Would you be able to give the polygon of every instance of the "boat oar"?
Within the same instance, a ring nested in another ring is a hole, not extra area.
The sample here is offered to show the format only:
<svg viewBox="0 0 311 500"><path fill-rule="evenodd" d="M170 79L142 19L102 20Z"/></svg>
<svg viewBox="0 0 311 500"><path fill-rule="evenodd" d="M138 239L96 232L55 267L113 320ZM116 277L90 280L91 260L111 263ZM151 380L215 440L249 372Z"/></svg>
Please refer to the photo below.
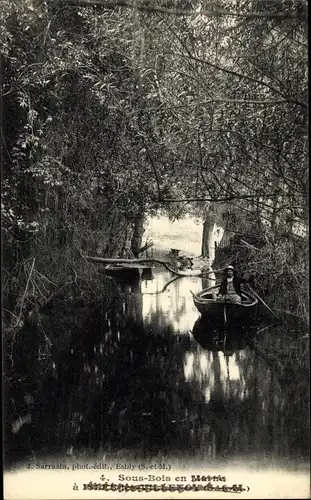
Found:
<svg viewBox="0 0 311 500"><path fill-rule="evenodd" d="M272 327L273 325L274 327L274 324L270 324L270 325L263 327L262 328L257 330L256 334L258 335L258 334L263 332Z"/></svg>
<svg viewBox="0 0 311 500"><path fill-rule="evenodd" d="M250 290L257 299L274 315L278 320L279 318L276 314L266 303L250 286L251 285L247 284Z"/></svg>
<svg viewBox="0 0 311 500"><path fill-rule="evenodd" d="M226 328L227 322L227 316L226 303L224 303L224 324Z"/></svg>

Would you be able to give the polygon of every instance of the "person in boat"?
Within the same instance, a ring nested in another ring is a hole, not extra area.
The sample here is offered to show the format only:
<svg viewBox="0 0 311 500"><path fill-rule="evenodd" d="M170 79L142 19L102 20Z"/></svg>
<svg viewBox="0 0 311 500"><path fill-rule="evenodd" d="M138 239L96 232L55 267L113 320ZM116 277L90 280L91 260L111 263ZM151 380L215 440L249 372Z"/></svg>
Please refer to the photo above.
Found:
<svg viewBox="0 0 311 500"><path fill-rule="evenodd" d="M242 303L241 290L241 286L245 280L237 275L236 271L233 266L229 265L225 270L220 286L219 291L216 298L220 299L224 299L236 303Z"/></svg>

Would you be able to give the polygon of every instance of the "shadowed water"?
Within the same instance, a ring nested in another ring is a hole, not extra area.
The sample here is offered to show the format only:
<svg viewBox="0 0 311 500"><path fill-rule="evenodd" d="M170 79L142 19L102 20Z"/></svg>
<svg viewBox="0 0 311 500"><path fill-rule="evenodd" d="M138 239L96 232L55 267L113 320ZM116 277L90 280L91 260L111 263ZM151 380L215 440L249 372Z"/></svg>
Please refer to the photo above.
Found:
<svg viewBox="0 0 311 500"><path fill-rule="evenodd" d="M119 279L114 297L109 307L98 306L73 313L57 304L51 309L44 325L46 337L56 339L49 346L41 331L25 329L16 346L14 370L5 382L5 448L5 461L8 466L45 457L115 456L129 458L170 457L177 460L254 461L263 464L283 464L295 466L307 462L309 454L308 400L309 382L307 343L304 332L296 325L238 325L230 331L222 331L200 317L193 303L190 291L196 292L212 284L197 278L182 278L170 282L174 277L166 271L145 271L141 278L134 273L127 279Z"/></svg>

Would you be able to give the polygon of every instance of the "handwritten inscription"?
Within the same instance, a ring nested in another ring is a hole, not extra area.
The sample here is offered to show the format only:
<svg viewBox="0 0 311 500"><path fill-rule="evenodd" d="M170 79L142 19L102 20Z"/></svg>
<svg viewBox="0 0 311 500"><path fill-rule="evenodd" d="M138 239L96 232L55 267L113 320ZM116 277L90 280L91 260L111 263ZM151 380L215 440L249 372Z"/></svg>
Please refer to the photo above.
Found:
<svg viewBox="0 0 311 500"><path fill-rule="evenodd" d="M214 485L210 482L206 484L165 484L167 483L159 484L137 484L139 485L131 484L119 484L104 482L106 483L96 483L91 481L87 484L83 484L83 490L94 491L133 492L149 492L153 491L172 492L177 492L181 493L187 491L206 491L223 492L227 493L231 492L238 493L249 491L249 487L241 484L234 484L230 486L226 485Z"/></svg>
<svg viewBox="0 0 311 500"><path fill-rule="evenodd" d="M149 474L143 475L134 475L133 474L119 474L115 482L110 482L109 478L102 475L100 479L101 483L91 481L83 484L83 490L90 491L134 492L176 492L180 493L192 491L196 492L203 491L230 493L239 493L249 491L249 487L242 484L234 484L230 485L226 484L227 478L221 475L202 474L180 475L178 476ZM132 471L132 468L128 467L126 468Z"/></svg>

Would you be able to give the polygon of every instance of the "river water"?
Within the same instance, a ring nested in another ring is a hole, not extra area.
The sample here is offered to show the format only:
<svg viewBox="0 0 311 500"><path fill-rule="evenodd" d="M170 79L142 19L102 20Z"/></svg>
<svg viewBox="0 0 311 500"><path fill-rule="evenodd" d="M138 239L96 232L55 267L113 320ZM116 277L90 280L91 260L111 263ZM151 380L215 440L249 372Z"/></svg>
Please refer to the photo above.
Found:
<svg viewBox="0 0 311 500"><path fill-rule="evenodd" d="M309 400L308 341L303 330L296 324L269 325L269 322L247 327L240 326L226 336L214 326L202 321L193 303L190 291L196 292L211 284L199 278L174 279L169 272L155 268L152 274L117 283L116 293L108 309L98 305L91 310L85 309L79 320L64 308L51 313L51 326L60 338L52 345L42 341L42 332L27 332L16 354L15 374L6 383L6 415L5 456L7 467L47 457L117 456L125 460L136 459L169 458L178 462L253 463L262 466L282 466L299 469L305 467L309 459ZM29 338L36 352L36 358L28 354Z"/></svg>

